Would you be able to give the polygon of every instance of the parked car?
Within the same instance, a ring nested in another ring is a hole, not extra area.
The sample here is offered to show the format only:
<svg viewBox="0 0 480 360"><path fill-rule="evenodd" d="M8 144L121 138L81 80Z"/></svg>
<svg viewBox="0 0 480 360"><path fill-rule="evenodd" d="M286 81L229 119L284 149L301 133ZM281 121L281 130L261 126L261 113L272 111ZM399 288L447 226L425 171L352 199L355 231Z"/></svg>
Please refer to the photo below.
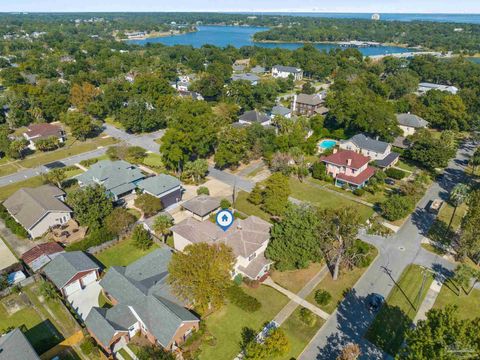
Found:
<svg viewBox="0 0 480 360"><path fill-rule="evenodd" d="M387 178L386 177L385 182L387 185L391 185L391 186L395 185L395 180L391 178Z"/></svg>
<svg viewBox="0 0 480 360"><path fill-rule="evenodd" d="M443 202L441 199L434 199L434 200L430 202L428 207L428 211L433 214L438 214L441 208L442 208Z"/></svg>
<svg viewBox="0 0 480 360"><path fill-rule="evenodd" d="M385 298L381 295L377 293L371 293L367 298L367 305L369 310L373 312L377 312L385 302Z"/></svg>

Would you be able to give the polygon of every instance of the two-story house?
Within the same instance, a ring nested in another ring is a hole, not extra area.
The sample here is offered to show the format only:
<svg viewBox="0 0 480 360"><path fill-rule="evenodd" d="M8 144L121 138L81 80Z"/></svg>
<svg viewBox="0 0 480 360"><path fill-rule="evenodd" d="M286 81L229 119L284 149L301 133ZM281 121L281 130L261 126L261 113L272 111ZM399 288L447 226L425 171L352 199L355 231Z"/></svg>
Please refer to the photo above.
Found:
<svg viewBox="0 0 480 360"><path fill-rule="evenodd" d="M271 125L271 118L266 114L262 112L255 110L250 110L252 111L247 111L240 115L238 123L241 124L247 125L251 125L254 123L258 123L262 125L262 126L266 126Z"/></svg>
<svg viewBox="0 0 480 360"><path fill-rule="evenodd" d="M182 251L187 245L204 242L211 244L218 244L223 243L232 248L236 261L232 278L239 274L254 280L262 278L268 271L272 262L267 259L264 254L270 238L270 230L271 224L255 216L251 216L244 220L236 219L230 228L225 232L215 224L207 220L202 222L192 218L188 218L175 225L171 228L173 235L175 249Z"/></svg>
<svg viewBox="0 0 480 360"><path fill-rule="evenodd" d="M135 335L140 334L153 344L160 346L168 351L174 350L186 340L190 334L197 330L199 326L199 318L185 308L185 304L172 294L168 280L168 265L172 256L171 250L165 247L156 250L125 267L115 266L111 267L100 282L103 293L113 305L110 309L96 307L92 308L85 320L85 324L90 334L108 355L114 354L132 339Z"/></svg>
<svg viewBox="0 0 480 360"><path fill-rule="evenodd" d="M460 90L457 87L448 85L431 83L423 82L424 83L419 83L417 91L421 96L431 90L435 90L447 92L454 95Z"/></svg>
<svg viewBox="0 0 480 360"><path fill-rule="evenodd" d="M341 187L345 185L354 188L362 188L375 173L375 168L368 165L371 159L370 158L352 150L342 150L338 151L334 150L334 153L328 156L321 157L321 161L326 165L326 172L335 179L335 185Z"/></svg>
<svg viewBox="0 0 480 360"><path fill-rule="evenodd" d="M274 66L273 66L271 71L272 77L277 78L287 78L291 75L295 81L298 81L303 79L303 70L300 68L288 66L276 65Z"/></svg>
<svg viewBox="0 0 480 360"><path fill-rule="evenodd" d="M312 95L302 93L294 96L291 106L292 110L295 114L308 116L312 116L321 113L320 109L323 107L324 99L325 98L324 94L310 94Z"/></svg>
<svg viewBox="0 0 480 360"><path fill-rule="evenodd" d="M351 138L340 142L339 145L340 149L348 150L357 152L375 161L376 165L381 168L387 168L396 164L399 158L399 154L391 151L391 144L381 141L373 139L363 134L357 134Z"/></svg>
<svg viewBox="0 0 480 360"><path fill-rule="evenodd" d="M399 128L402 130L404 137L412 135L419 129L427 127L429 123L422 118L416 115L408 113L403 113L401 114L396 114L396 116Z"/></svg>

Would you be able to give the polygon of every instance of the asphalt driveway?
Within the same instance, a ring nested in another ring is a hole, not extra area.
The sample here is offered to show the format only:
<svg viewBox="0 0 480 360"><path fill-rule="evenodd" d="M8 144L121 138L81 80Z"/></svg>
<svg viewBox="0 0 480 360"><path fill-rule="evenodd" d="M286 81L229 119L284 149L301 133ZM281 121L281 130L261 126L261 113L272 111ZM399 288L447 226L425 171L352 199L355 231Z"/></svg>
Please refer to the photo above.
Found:
<svg viewBox="0 0 480 360"><path fill-rule="evenodd" d="M67 299L80 317L84 320L88 315L92 307L99 307L98 299L101 289L99 282L95 282L90 284L83 289L75 292L67 297Z"/></svg>

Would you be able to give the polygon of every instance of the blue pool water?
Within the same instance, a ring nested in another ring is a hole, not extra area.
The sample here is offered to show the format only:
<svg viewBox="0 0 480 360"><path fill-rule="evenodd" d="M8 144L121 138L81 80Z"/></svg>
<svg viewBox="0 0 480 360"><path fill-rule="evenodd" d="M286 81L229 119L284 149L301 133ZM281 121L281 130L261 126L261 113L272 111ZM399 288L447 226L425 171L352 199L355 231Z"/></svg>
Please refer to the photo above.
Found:
<svg viewBox="0 0 480 360"><path fill-rule="evenodd" d="M318 146L323 150L330 149L334 147L337 143L337 141L333 140L321 140Z"/></svg>

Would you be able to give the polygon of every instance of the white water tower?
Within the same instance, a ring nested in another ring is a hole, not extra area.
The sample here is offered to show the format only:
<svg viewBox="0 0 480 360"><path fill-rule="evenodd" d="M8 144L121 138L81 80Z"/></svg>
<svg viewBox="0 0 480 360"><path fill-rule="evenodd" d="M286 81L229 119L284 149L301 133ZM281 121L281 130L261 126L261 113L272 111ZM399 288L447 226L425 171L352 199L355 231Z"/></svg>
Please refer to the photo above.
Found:
<svg viewBox="0 0 480 360"><path fill-rule="evenodd" d="M376 21L380 20L380 14L376 13L372 15L371 18L372 20Z"/></svg>

